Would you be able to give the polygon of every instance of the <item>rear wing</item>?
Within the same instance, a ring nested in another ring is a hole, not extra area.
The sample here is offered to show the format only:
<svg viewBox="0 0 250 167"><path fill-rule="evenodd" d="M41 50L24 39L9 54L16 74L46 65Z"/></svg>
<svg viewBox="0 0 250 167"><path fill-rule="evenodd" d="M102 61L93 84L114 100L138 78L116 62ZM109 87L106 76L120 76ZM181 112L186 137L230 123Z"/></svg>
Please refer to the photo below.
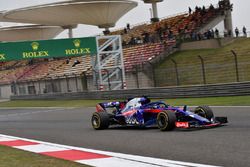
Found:
<svg viewBox="0 0 250 167"><path fill-rule="evenodd" d="M125 107L126 103L127 102L121 102L117 101L115 102L108 102L98 103L96 106L96 111L99 112L103 112L108 110L106 109L112 109L121 110Z"/></svg>

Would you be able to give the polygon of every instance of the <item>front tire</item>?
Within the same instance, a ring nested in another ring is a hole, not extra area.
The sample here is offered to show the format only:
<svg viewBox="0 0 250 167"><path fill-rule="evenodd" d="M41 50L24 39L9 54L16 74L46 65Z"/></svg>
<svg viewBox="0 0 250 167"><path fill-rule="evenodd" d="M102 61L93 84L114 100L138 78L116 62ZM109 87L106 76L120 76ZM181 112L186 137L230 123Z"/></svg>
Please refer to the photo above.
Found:
<svg viewBox="0 0 250 167"><path fill-rule="evenodd" d="M194 113L209 120L212 120L210 119L214 118L214 115L212 109L208 106L197 106L199 107L195 108Z"/></svg>
<svg viewBox="0 0 250 167"><path fill-rule="evenodd" d="M174 129L175 127L176 117L175 113L169 110L165 111L163 111L159 113L158 112L157 118L157 122L158 128L162 131L170 131Z"/></svg>
<svg viewBox="0 0 250 167"><path fill-rule="evenodd" d="M92 127L97 130L107 129L109 127L110 123L110 117L108 113L106 112L97 112L93 113L91 121L92 123Z"/></svg>

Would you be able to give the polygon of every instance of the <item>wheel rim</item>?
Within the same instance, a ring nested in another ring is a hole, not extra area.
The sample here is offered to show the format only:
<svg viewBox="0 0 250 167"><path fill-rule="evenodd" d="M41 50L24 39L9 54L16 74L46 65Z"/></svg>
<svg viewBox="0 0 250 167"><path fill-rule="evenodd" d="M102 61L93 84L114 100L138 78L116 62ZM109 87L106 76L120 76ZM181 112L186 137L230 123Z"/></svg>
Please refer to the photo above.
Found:
<svg viewBox="0 0 250 167"><path fill-rule="evenodd" d="M99 116L95 115L92 117L92 124L94 128L98 128L100 125L100 121Z"/></svg>
<svg viewBox="0 0 250 167"><path fill-rule="evenodd" d="M158 124L160 128L166 128L168 124L168 116L167 118L166 114L161 113L158 118Z"/></svg>

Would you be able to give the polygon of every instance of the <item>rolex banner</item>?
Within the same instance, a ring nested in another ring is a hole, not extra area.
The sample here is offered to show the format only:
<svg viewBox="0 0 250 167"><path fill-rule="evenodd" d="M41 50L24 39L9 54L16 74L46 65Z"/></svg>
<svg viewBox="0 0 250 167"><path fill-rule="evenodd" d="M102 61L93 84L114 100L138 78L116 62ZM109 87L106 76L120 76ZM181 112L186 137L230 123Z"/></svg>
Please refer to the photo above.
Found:
<svg viewBox="0 0 250 167"><path fill-rule="evenodd" d="M19 60L29 59L36 58L45 58L64 57L77 56L90 55L97 54L96 39L95 37L88 37L86 38L82 38L51 40L32 41L20 42L6 42L0 43L0 62L6 61Z"/></svg>

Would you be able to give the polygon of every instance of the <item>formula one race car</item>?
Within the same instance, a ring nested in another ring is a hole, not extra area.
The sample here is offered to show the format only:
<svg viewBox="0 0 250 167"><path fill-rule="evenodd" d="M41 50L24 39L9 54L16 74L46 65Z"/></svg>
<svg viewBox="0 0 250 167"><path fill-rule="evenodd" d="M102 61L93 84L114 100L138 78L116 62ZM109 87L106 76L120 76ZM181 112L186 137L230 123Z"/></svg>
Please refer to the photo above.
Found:
<svg viewBox="0 0 250 167"><path fill-rule="evenodd" d="M214 117L213 112L210 107L206 106L200 106L196 108L192 111L188 111L186 106L180 108L178 107L173 107L161 101L154 102L150 102L150 99L146 97L137 97L139 98L134 98L124 101L108 102L100 103L96 105L96 112L94 112L91 119L93 128L97 130L104 129L108 128L111 125L134 126L141 127L151 127L157 125L160 130L165 131L170 131L176 128L182 128L186 129L191 128L199 128L214 127L222 125L228 122L226 117Z"/></svg>

